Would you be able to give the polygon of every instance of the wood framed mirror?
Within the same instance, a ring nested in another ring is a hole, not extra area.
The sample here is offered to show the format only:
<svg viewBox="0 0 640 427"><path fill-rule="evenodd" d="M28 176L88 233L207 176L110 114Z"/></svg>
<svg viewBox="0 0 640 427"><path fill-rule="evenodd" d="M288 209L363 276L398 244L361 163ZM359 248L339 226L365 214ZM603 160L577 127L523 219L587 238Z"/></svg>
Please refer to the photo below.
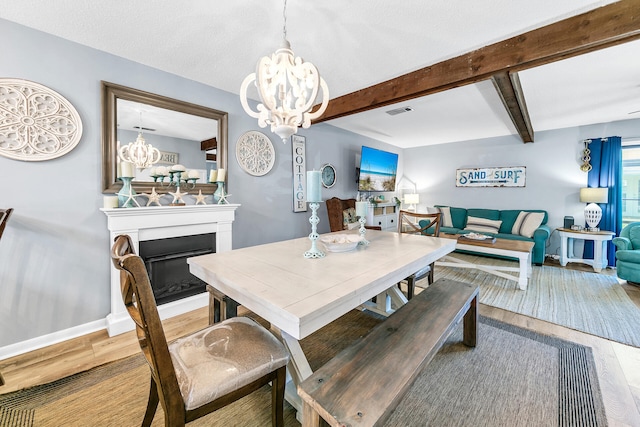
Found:
<svg viewBox="0 0 640 427"><path fill-rule="evenodd" d="M146 140L161 151L162 157L157 166L170 167L175 164L182 164L189 170L198 170L202 177L196 181L195 187L186 187L192 192L202 190L203 194L212 194L218 186L207 182L210 170L215 169L227 169L228 145L228 113L210 108L115 84L102 81L102 193L117 193L123 185L118 178L118 148L134 140L140 131ZM132 185L135 191L149 193L155 187L158 192L174 191L176 187L168 187L165 179L164 187L150 177L149 170L137 170Z"/></svg>

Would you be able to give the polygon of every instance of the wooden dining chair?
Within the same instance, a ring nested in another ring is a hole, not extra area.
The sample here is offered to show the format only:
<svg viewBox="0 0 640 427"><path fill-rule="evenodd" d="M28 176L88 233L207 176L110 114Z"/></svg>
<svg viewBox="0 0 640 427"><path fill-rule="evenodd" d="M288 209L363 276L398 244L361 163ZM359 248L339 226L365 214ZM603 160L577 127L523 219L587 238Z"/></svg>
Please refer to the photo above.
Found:
<svg viewBox="0 0 640 427"><path fill-rule="evenodd" d="M187 423L219 409L272 382L272 426L283 426L283 408L286 377L286 365L289 359L289 354L280 341L266 329L251 319L244 317L234 317L168 343L159 317L148 274L142 259L134 253L129 235L119 235L115 239L111 255L113 264L120 272L121 291L125 306L135 324L140 348L150 368L151 378L148 402L142 426L150 427L160 401L164 411L166 427L183 426Z"/></svg>
<svg viewBox="0 0 640 427"><path fill-rule="evenodd" d="M441 218L441 213L419 213L403 210L399 210L398 231L400 233L424 235L428 235L438 237L440 232ZM417 281L427 277L428 283L432 284L434 280L434 262L428 265L406 278L407 286L407 298L412 300L415 290L415 284Z"/></svg>
<svg viewBox="0 0 640 427"><path fill-rule="evenodd" d="M0 238L1 238L9 218L13 211L13 208L9 208L7 209L0 209ZM5 384L4 379L1 373L0 374L0 386L4 385Z"/></svg>

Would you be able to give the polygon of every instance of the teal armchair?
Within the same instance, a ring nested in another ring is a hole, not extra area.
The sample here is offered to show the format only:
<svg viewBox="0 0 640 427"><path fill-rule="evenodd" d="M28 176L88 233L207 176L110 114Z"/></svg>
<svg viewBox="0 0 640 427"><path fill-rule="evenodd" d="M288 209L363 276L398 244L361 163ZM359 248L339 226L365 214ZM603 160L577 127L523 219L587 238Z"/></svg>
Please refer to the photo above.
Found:
<svg viewBox="0 0 640 427"><path fill-rule="evenodd" d="M616 267L618 277L632 283L640 283L640 222L633 222L622 229L620 236L613 239L613 242L616 247Z"/></svg>

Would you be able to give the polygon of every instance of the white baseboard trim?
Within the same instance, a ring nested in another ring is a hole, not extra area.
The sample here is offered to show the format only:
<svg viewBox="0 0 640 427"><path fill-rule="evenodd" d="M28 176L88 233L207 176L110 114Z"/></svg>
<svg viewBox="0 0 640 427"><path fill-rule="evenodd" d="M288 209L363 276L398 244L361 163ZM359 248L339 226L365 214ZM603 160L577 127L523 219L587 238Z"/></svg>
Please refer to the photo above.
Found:
<svg viewBox="0 0 640 427"><path fill-rule="evenodd" d="M92 333L101 330L106 329L107 325L106 318L52 333L9 345L4 347L0 347L0 360L16 356L68 340Z"/></svg>
<svg viewBox="0 0 640 427"><path fill-rule="evenodd" d="M117 335L134 329L135 325L126 311L115 317L112 313L103 319L80 325L67 329L13 344L4 347L0 347L0 360L2 360L36 350L68 340L92 333L100 330L107 329L110 336ZM207 306L208 304L208 293L204 293L176 301L158 306L159 315L162 320Z"/></svg>

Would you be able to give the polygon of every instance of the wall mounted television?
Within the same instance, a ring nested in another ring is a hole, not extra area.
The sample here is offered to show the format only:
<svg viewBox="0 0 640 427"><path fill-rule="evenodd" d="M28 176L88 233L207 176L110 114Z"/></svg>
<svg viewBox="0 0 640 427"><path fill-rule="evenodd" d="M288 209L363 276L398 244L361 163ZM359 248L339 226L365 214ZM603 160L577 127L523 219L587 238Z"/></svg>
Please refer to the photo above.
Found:
<svg viewBox="0 0 640 427"><path fill-rule="evenodd" d="M385 151L365 146L362 147L360 162L360 167L358 175L358 191L370 191L389 192L395 191L396 176L398 161L398 154Z"/></svg>

